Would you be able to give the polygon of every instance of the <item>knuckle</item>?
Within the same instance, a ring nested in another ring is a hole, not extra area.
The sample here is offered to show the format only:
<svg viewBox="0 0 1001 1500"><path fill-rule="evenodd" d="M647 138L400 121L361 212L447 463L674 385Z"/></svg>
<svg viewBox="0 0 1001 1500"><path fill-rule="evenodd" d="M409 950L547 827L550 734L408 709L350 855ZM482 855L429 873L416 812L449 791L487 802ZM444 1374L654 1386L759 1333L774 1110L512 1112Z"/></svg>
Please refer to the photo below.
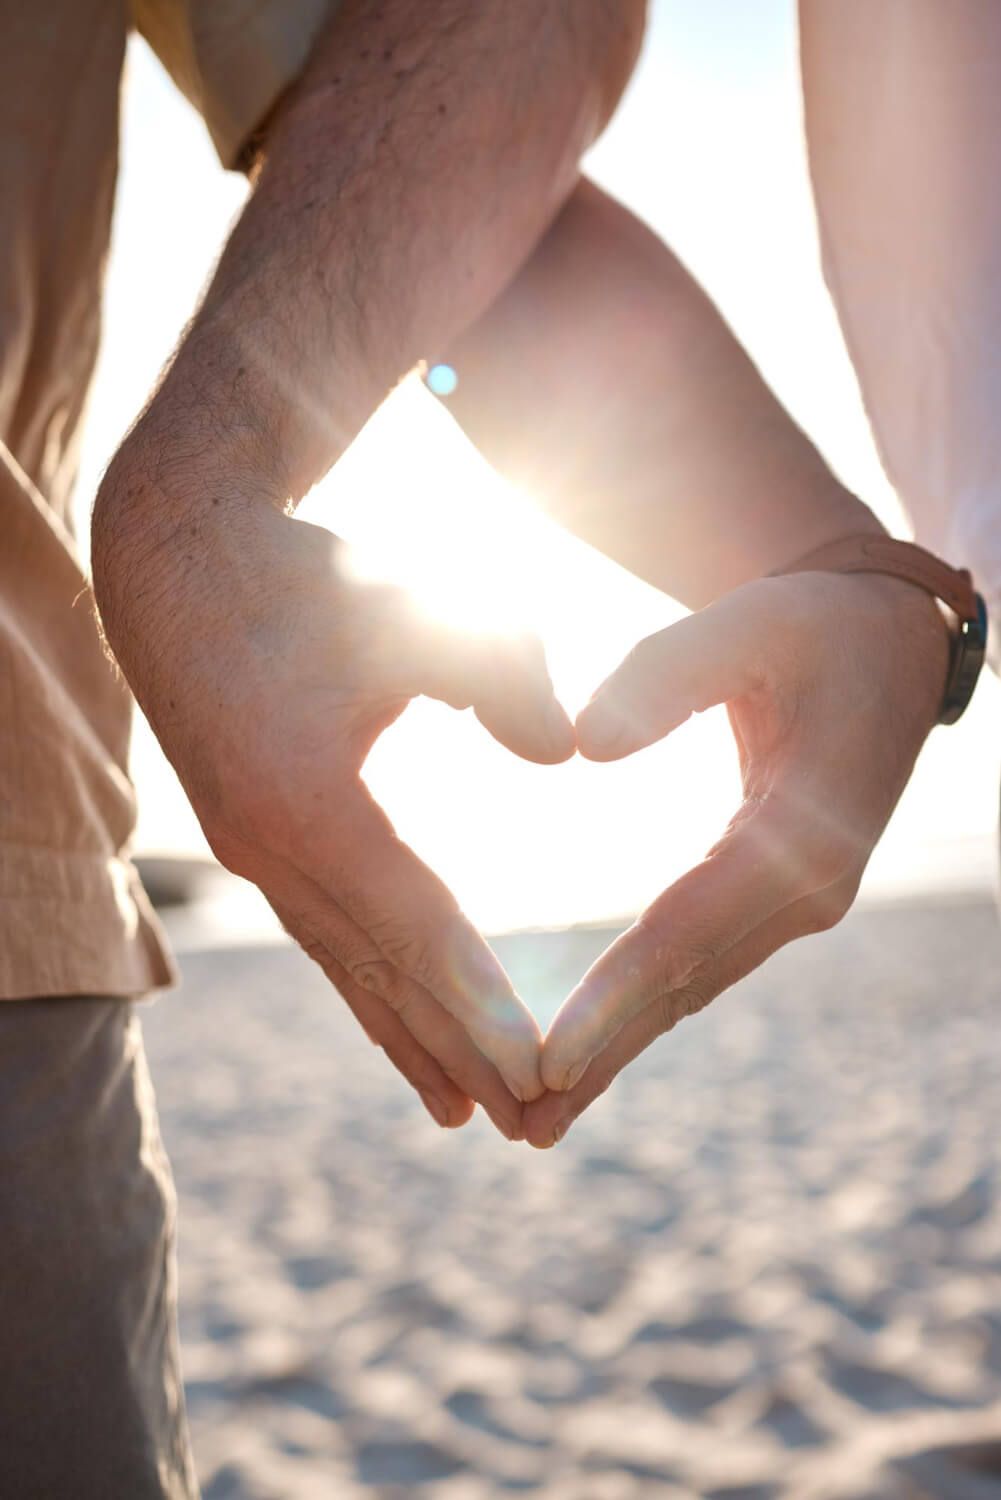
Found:
<svg viewBox="0 0 1001 1500"><path fill-rule="evenodd" d="M657 1015L658 1033L662 1035L672 1030L680 1017L677 1012L677 1003L679 998L676 994L664 993L657 998Z"/></svg>
<svg viewBox="0 0 1001 1500"><path fill-rule="evenodd" d="M379 997L403 1024L407 1026L413 1004L413 996L404 984L396 982L389 985L385 991L380 993Z"/></svg>
<svg viewBox="0 0 1001 1500"><path fill-rule="evenodd" d="M696 982L688 984L683 990L665 993L658 997L657 1014L659 1034L665 1034L670 1031L681 1021L696 1014L707 1006L713 997L713 993L709 985Z"/></svg>
<svg viewBox="0 0 1001 1500"><path fill-rule="evenodd" d="M717 957L713 943L696 933L687 936L683 946L668 941L660 930L656 918L650 914L644 914L637 920L636 927L643 933L649 954L645 975L638 973L635 977L637 983L642 984L651 998L662 990L676 995L691 976Z"/></svg>
<svg viewBox="0 0 1001 1500"><path fill-rule="evenodd" d="M388 961L377 958L365 958L345 964L351 975L358 985L384 999L391 1004L398 989L396 971Z"/></svg>
<svg viewBox="0 0 1001 1500"><path fill-rule="evenodd" d="M291 933L298 945L307 956L321 967L325 967L331 959L323 943L311 933L300 930Z"/></svg>
<svg viewBox="0 0 1001 1500"><path fill-rule="evenodd" d="M404 972L425 987L432 987L435 971L431 949L426 940L411 930L402 928L395 921L387 920L369 924L369 929L383 956L390 966Z"/></svg>

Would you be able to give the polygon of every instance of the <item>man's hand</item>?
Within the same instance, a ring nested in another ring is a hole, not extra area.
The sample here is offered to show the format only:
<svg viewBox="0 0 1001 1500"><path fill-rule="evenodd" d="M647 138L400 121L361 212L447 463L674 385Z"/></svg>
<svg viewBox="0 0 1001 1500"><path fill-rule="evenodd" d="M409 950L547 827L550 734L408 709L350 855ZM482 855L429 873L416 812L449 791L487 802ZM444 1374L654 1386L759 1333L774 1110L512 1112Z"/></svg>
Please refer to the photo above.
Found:
<svg viewBox="0 0 1001 1500"><path fill-rule="evenodd" d="M337 460L400 377L476 318L515 273L575 185L580 157L604 126L629 76L643 34L644 0L462 4L457 0L344 0L321 30L308 64L270 119L262 169L195 317L148 409L115 461L95 508L92 544L95 590L108 639L224 864L258 883L300 942L321 961L365 1024L442 1119L457 1124L477 1098L509 1134L520 1129L521 1101L538 1093L538 1033L493 956L437 880L398 840L358 777L372 741L417 692L474 707L503 743L541 761L572 754L573 732L555 704L538 647L458 642L414 617L390 591L364 588L342 576L335 542L283 516Z"/></svg>
<svg viewBox="0 0 1001 1500"><path fill-rule="evenodd" d="M341 543L325 532L219 487L192 510L170 505L136 485L137 464L127 444L99 496L94 529L95 586L109 641L187 792L221 863L260 887L293 937L320 963L365 1028L414 1086L439 1124L462 1124L478 1100L508 1137L520 1134L521 1102L538 1094L539 1031L492 953L440 882L400 840L359 777L375 737L421 692L477 713L490 732L515 752L542 763L562 760L574 753L573 729L554 697L539 644L459 637L421 617L401 591L351 578Z"/></svg>
<svg viewBox="0 0 1001 1500"><path fill-rule="evenodd" d="M723 837L702 863L665 891L595 964L557 1015L544 1045L541 1076L550 1091L525 1111L525 1135L535 1146L551 1145L639 1052L793 939L834 926L853 901L866 863L900 795L941 702L948 657L945 624L936 604L918 589L895 578L807 573L750 583L687 619L643 641L599 689L576 721L579 748L591 760L616 760L660 739L696 712L726 702L740 756L745 800Z"/></svg>

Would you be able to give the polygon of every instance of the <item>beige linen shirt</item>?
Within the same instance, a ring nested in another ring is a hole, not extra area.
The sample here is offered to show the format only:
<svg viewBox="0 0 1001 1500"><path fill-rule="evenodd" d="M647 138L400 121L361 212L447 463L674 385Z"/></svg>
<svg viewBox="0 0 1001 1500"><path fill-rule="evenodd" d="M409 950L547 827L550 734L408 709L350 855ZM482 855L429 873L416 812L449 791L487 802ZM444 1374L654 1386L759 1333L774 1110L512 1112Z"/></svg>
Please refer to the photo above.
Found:
<svg viewBox="0 0 1001 1500"><path fill-rule="evenodd" d="M126 769L131 699L102 652L90 587L71 533L69 509L81 415L97 352L101 290L115 190L120 75L130 21L145 34L178 84L203 115L224 165L234 166L241 147L303 64L330 0L136 0L132 17L123 0L0 0L0 999L79 994L136 995L172 981L173 970L158 923L128 858L136 805Z"/></svg>

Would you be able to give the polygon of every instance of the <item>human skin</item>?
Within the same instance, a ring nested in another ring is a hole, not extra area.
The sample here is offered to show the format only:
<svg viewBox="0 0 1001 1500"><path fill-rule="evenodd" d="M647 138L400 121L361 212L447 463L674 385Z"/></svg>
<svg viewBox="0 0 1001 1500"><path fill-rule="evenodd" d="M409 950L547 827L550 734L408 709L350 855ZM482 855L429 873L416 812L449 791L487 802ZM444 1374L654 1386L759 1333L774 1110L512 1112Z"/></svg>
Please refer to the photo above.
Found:
<svg viewBox="0 0 1001 1500"><path fill-rule="evenodd" d="M764 383L712 304L668 249L620 205L583 180L521 273L479 321L444 352L459 377L448 407L488 458L577 534L698 612L638 645L577 718L580 753L598 762L621 758L667 734L695 712L726 702L739 751L745 800L706 860L665 891L595 964L555 1018L542 1052L546 1094L526 1107L523 1127L532 1145L551 1146L639 1051L796 937L829 927L843 916L937 713L947 665L946 623L933 600L906 582L878 575L763 577L829 540L882 529L870 511L840 484Z"/></svg>
<svg viewBox="0 0 1001 1500"><path fill-rule="evenodd" d="M458 376L457 387L443 403L493 465L533 496L555 519L651 584L694 609L838 536L883 529L868 508L836 480L816 449L775 397L704 291L665 244L628 209L583 178L514 282L443 354Z"/></svg>
<svg viewBox="0 0 1001 1500"><path fill-rule="evenodd" d="M346 0L321 36L309 64L270 122L264 164L198 313L147 409L115 458L97 496L91 533L95 591L107 640L174 767L221 862L260 887L294 937L320 963L361 1021L443 1125L461 1124L480 1101L506 1136L520 1135L522 1102L539 1094L539 1031L488 947L435 876L399 841L359 776L374 739L418 692L470 706L504 744L534 760L556 762L573 753L574 733L555 700L537 643L461 642L423 624L399 593L352 579L335 538L290 518L296 503L338 457L392 386L428 352L456 338L512 278L575 185L580 155L603 127L631 70L642 34L643 6L618 0L486 0L472 7L458 0Z"/></svg>

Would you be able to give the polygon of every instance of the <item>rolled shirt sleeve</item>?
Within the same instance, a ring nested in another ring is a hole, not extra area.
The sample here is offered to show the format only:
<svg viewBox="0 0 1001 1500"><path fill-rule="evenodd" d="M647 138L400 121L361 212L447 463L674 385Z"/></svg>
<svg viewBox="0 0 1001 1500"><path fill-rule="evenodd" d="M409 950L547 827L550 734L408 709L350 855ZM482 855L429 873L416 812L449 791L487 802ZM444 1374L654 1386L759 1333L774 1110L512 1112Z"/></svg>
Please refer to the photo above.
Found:
<svg viewBox="0 0 1001 1500"><path fill-rule="evenodd" d="M319 31L336 6L336 0L131 0L132 20L184 94L203 117L224 167L239 167L243 148L283 93L302 70Z"/></svg>

